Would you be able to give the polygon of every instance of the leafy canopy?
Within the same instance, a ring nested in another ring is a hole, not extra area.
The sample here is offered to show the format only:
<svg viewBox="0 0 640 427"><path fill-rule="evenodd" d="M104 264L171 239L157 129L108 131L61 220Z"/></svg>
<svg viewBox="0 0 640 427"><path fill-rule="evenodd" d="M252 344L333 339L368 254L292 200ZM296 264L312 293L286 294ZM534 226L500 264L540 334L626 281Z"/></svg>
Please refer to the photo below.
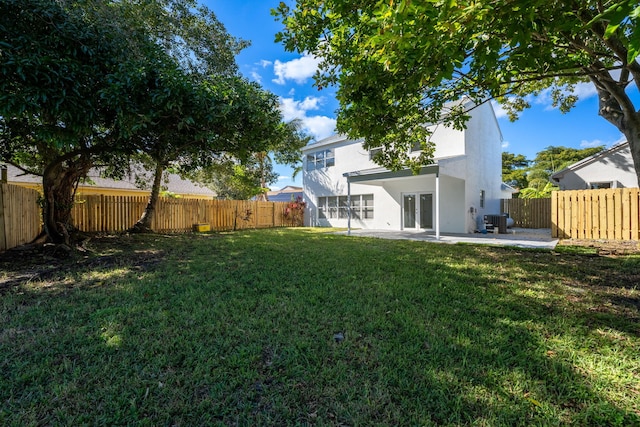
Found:
<svg viewBox="0 0 640 427"><path fill-rule="evenodd" d="M640 7L635 1L567 0L550 2L546 0L444 1L374 0L355 2L348 0L297 0L292 8L283 2L272 12L285 26L276 38L289 50L310 53L322 59L316 82L319 87L337 84L340 107L338 114L338 129L354 138L365 138L367 148L382 146L385 154L378 159L382 165L395 169L429 161L430 151L415 160L406 154L415 143L429 145L424 123L444 122L458 128L464 126L467 115L458 101L465 96L476 104L496 99L503 103L513 118L529 105L527 96L549 90L555 106L566 112L577 102L573 89L580 81L594 84L600 99L599 114L617 127L629 139L637 171L640 167L640 114L628 95L627 87L640 84L640 65L636 60L640 43Z"/></svg>

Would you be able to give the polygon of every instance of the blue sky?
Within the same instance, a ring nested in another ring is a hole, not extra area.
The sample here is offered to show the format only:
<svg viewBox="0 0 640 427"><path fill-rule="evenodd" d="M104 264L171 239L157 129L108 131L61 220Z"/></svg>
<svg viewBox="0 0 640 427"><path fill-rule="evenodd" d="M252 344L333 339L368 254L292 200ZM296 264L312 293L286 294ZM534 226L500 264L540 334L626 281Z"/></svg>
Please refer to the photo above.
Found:
<svg viewBox="0 0 640 427"><path fill-rule="evenodd" d="M286 120L297 118L301 119L307 131L318 139L331 135L335 125L335 112L338 106L331 88L320 91L313 87L312 76L316 68L316 61L312 58L285 51L283 46L274 42L275 33L281 29L281 24L270 15L270 10L278 5L280 0L200 0L210 8L233 36L251 41L251 46L243 51L237 58L241 73L251 80L258 81L262 86L280 97L282 109ZM549 97L543 95L533 100L531 109L525 111L518 121L511 123L496 105L496 112L504 139L503 149L533 159L538 152L549 146L563 146L582 148L600 145L610 146L624 140L622 134L612 125L596 114L598 101L592 85L584 84L575 88L581 99L573 110L565 115L552 108ZM292 168L277 165L276 170L280 175L280 180L271 187L278 188L288 185L302 185L301 175L291 181ZM636 99L640 98L636 91L634 95Z"/></svg>

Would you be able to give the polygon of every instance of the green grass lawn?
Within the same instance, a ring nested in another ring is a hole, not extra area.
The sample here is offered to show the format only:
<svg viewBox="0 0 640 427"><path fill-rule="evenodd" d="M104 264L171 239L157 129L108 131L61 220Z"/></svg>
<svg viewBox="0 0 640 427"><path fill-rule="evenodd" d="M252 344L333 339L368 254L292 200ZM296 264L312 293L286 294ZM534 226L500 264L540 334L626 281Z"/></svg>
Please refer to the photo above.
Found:
<svg viewBox="0 0 640 427"><path fill-rule="evenodd" d="M493 247L347 237L313 229L274 229L210 235L105 237L87 243L88 252L63 261L38 255L39 264L0 259L0 425L155 425L178 426L209 425L505 425L640 425L640 256L603 257L566 248L548 252ZM340 343L333 338L339 331L345 335Z"/></svg>

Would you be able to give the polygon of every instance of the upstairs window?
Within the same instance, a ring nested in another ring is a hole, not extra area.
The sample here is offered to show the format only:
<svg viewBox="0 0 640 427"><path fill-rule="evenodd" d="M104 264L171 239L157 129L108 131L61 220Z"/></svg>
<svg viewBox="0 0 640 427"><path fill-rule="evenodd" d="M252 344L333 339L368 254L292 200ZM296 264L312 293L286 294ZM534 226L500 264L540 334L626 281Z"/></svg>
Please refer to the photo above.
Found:
<svg viewBox="0 0 640 427"><path fill-rule="evenodd" d="M369 150L369 160L373 160L377 153L381 152L382 150L381 146L376 148L372 148L374 149Z"/></svg>
<svg viewBox="0 0 640 427"><path fill-rule="evenodd" d="M335 158L333 149L329 149L327 150L322 150L307 154L306 159L306 170L311 171L328 167L331 167L335 165Z"/></svg>

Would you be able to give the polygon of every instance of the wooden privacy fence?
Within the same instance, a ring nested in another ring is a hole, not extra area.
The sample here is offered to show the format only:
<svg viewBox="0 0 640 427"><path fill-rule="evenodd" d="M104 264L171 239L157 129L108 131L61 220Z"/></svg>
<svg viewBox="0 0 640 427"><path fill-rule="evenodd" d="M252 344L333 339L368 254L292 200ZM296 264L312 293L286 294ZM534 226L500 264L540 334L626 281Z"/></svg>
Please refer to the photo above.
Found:
<svg viewBox="0 0 640 427"><path fill-rule="evenodd" d="M0 184L0 252L29 242L37 237L41 230L41 216L38 201L39 193L35 190L7 184Z"/></svg>
<svg viewBox="0 0 640 427"><path fill-rule="evenodd" d="M191 231L194 224L209 224L212 230L225 231L253 228L264 228L303 225L298 221L292 220L290 216L284 216L289 203L283 202L267 202L170 198L159 198L151 228L159 232L184 232ZM141 196L120 196L86 195L78 198L72 212L75 226L86 232L111 232L124 231L133 226L143 213L149 197Z"/></svg>
<svg viewBox="0 0 640 427"><path fill-rule="evenodd" d="M621 240L640 240L640 188L623 188L621 189L581 190L571 191L557 191L552 193L552 236L560 238Z"/></svg>
<svg viewBox="0 0 640 427"><path fill-rule="evenodd" d="M551 215L551 198L542 198L540 199L501 199L501 212L506 213L514 220L514 227L531 228L551 228L552 224Z"/></svg>

